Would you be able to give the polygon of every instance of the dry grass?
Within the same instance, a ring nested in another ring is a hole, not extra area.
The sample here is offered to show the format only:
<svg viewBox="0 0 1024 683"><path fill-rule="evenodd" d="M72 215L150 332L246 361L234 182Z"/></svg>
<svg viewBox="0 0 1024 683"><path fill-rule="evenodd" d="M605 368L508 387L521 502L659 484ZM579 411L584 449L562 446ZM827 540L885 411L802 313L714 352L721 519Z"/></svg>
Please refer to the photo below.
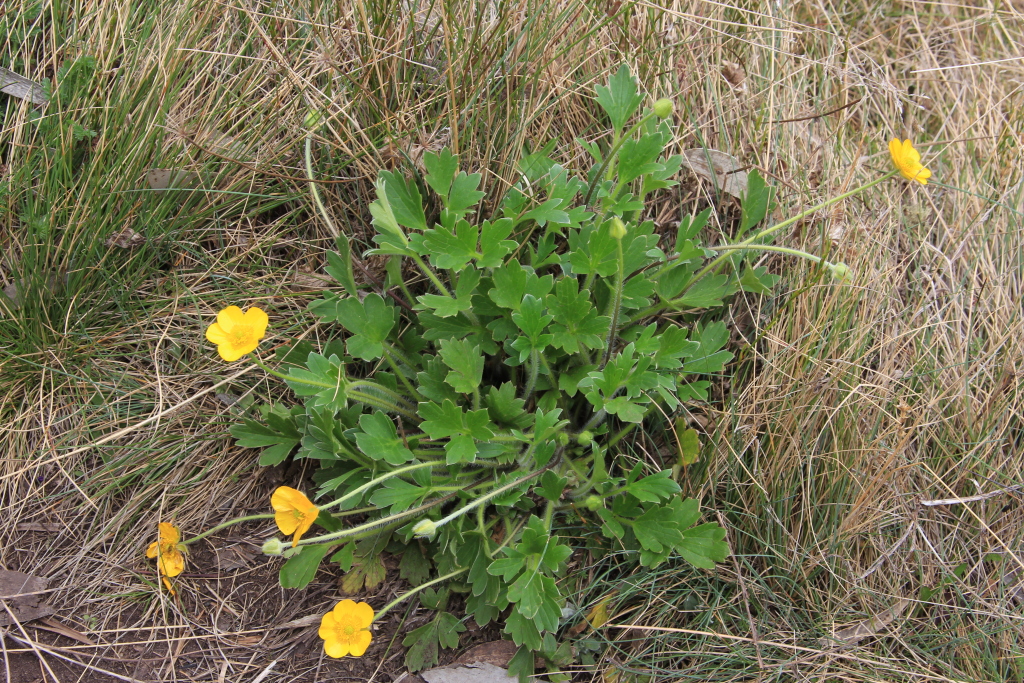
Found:
<svg viewBox="0 0 1024 683"><path fill-rule="evenodd" d="M249 373L188 402L231 374L205 349L200 331L223 304L260 304L274 311L273 346L289 343L310 329L303 305L314 295L330 233L315 217L301 179L302 118L311 107L328 114L316 139L315 164L331 209L345 231L365 241L369 190L378 167L413 167L424 150L450 143L497 197L512 180L520 153L557 137L555 156L574 166L586 156L574 138L596 139L604 129L587 96L620 60L631 65L651 94L676 98L680 149L703 145L732 154L776 180L784 217L887 171L889 137L913 137L938 181L924 188L891 181L798 226L781 242L813 251L830 248L857 276L841 287L793 261L765 260L785 281L776 296L735 305L737 372L721 403L702 412L710 446L690 485L727 519L737 559L714 575L696 575L681 567L630 575L617 600L617 623L701 631L671 635L609 628L594 636L604 677L707 680L1018 680L1024 676L1022 493L1011 491L965 504L924 506L922 500L976 495L1021 483L1024 211L1024 18L1021 3L863 2L588 4L573 1L429 5L412 14L397 3L161 3L135 7L101 0L46 12L39 36L3 49L35 78L52 77L60 64L85 53L98 58L97 78L66 107L97 135L76 172L63 172L74 146L42 163L26 105L8 97L0 139L6 180L15 180L0 227L0 276L33 292L0 320L0 512L3 518L0 566L49 577L59 620L107 646L76 650L125 660L83 662L143 679L252 681L273 659L283 659L263 681L315 680L321 670L314 642L257 629L318 611L330 601L327 583L300 602L264 587L274 574L257 558L222 581L208 545L179 584L183 603L157 593L142 554L159 519L173 518L190 534L243 511L262 511L273 482L302 472L265 473L225 436L238 411L215 394L281 399L281 387ZM713 203L726 228L730 202L695 181L658 207L667 218ZM150 167L196 172L204 191L149 192L143 178ZM595 564L578 603L595 600L622 578L614 557ZM865 638L843 650L827 645L843 628L882 615ZM148 238L135 252L103 244L127 225ZM40 240L26 223L45 194L52 235ZM363 679L394 670L382 643L372 667L347 672ZM223 542L258 545L264 528L253 526ZM948 586L921 604L919 590L946 580ZM321 343L331 331L314 328L306 339Z"/></svg>

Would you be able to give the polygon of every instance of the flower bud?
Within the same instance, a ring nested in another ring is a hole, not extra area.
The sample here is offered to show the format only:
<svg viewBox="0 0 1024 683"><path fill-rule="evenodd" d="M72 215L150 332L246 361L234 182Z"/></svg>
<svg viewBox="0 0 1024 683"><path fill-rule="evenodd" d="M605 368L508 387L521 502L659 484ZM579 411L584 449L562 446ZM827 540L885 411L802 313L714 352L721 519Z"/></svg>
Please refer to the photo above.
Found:
<svg viewBox="0 0 1024 683"><path fill-rule="evenodd" d="M556 436L556 440L560 446L564 446L568 445L569 441L569 436L564 432L559 432Z"/></svg>
<svg viewBox="0 0 1024 683"><path fill-rule="evenodd" d="M318 111L314 110L310 110L306 115L304 119L304 127L312 129L318 127L322 121L323 115Z"/></svg>
<svg viewBox="0 0 1024 683"><path fill-rule="evenodd" d="M423 519L413 527L413 532L416 537L423 538L432 538L436 532L437 526L433 520L427 519Z"/></svg>
<svg viewBox="0 0 1024 683"><path fill-rule="evenodd" d="M838 263L830 266L833 277L841 281L849 279L852 275L850 268L845 263Z"/></svg>
<svg viewBox="0 0 1024 683"><path fill-rule="evenodd" d="M276 556L280 556L282 553L285 547L284 543L276 537L272 537L265 541L262 546L262 551L265 555Z"/></svg>
<svg viewBox="0 0 1024 683"><path fill-rule="evenodd" d="M604 506L603 501L601 498L595 495L591 494L584 501L584 506L591 511L596 511Z"/></svg>
<svg viewBox="0 0 1024 683"><path fill-rule="evenodd" d="M620 218L616 217L611 220L610 233L611 237L617 240L620 240L624 238L626 234L626 226Z"/></svg>
<svg viewBox="0 0 1024 683"><path fill-rule="evenodd" d="M665 119L672 115L674 107L673 102L669 99L663 98L656 101L653 106L653 112L658 118Z"/></svg>
<svg viewBox="0 0 1024 683"><path fill-rule="evenodd" d="M578 444L585 447L590 445L593 441L594 436L592 432L588 431L581 431L576 437Z"/></svg>

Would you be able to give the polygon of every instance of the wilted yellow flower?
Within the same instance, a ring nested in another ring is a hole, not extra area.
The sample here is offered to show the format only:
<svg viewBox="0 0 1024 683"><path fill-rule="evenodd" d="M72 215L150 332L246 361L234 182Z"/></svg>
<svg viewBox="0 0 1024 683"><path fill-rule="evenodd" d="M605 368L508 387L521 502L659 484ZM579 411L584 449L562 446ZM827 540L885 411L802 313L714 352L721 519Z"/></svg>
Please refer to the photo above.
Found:
<svg viewBox="0 0 1024 683"><path fill-rule="evenodd" d="M909 180L918 182L923 185L927 184L927 179L931 177L931 171L922 165L920 153L913 146L911 140L907 139L901 143L898 139L892 139L889 144L890 154L895 165L903 177Z"/></svg>
<svg viewBox="0 0 1024 683"><path fill-rule="evenodd" d="M357 603L349 599L341 601L323 617L319 630L319 635L324 641L325 653L332 658L338 658L348 655L358 657L364 654L372 639L372 635L368 629L374 619L374 611L370 605L364 602Z"/></svg>
<svg viewBox="0 0 1024 683"><path fill-rule="evenodd" d="M180 542L180 531L173 524L161 522L159 526L159 540L148 547L145 555L149 558L156 558L158 571L165 585L172 594L176 594L168 578L177 576L182 573L184 566L184 556L182 552L185 548Z"/></svg>
<svg viewBox="0 0 1024 683"><path fill-rule="evenodd" d="M265 336L268 320L267 314L258 307L252 307L244 312L237 306L229 306L218 313L217 322L210 325L205 332L207 340L217 345L221 358L228 362L233 362L256 349L260 340Z"/></svg>
<svg viewBox="0 0 1024 683"><path fill-rule="evenodd" d="M296 547L302 535L309 530L319 514L319 508L315 505L301 492L293 488L283 486L276 488L270 500L275 513L275 522L283 534L294 534L291 547Z"/></svg>

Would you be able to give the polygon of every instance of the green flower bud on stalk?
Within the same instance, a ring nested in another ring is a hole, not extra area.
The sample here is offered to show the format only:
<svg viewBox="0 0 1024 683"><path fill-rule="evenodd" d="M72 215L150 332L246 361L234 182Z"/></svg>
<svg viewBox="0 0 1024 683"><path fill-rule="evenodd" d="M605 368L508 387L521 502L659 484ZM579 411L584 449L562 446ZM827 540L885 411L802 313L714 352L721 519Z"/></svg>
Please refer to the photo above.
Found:
<svg viewBox="0 0 1024 683"><path fill-rule="evenodd" d="M673 102L669 99L663 98L656 101L653 106L653 111L656 116L661 119L665 119L672 115L674 107Z"/></svg>
<svg viewBox="0 0 1024 683"><path fill-rule="evenodd" d="M556 439L559 445L564 446L568 445L569 441L569 436L564 432L559 432L556 437Z"/></svg>
<svg viewBox="0 0 1024 683"><path fill-rule="evenodd" d="M853 276L851 270L845 263L838 263L836 264L831 264L830 267L833 277L841 281L849 279Z"/></svg>
<svg viewBox="0 0 1024 683"><path fill-rule="evenodd" d="M583 431L576 435L576 439L579 445L584 446L584 447L588 446L593 442L594 434L589 431Z"/></svg>
<svg viewBox="0 0 1024 683"><path fill-rule="evenodd" d="M421 538L432 538L435 534L437 529L437 525L433 520L427 519L423 519L413 527L413 532L416 537Z"/></svg>
<svg viewBox="0 0 1024 683"><path fill-rule="evenodd" d="M596 511L604 506L603 500L599 497L595 495L591 494L584 501L584 506L591 511Z"/></svg>
<svg viewBox="0 0 1024 683"><path fill-rule="evenodd" d="M623 239L625 236L627 231L625 225L621 219L617 217L612 219L610 230L610 234L614 239L619 240Z"/></svg>
<svg viewBox="0 0 1024 683"><path fill-rule="evenodd" d="M312 129L318 127L322 121L323 117L321 112L314 110L310 110L306 115L304 119L304 127Z"/></svg>
<svg viewBox="0 0 1024 683"><path fill-rule="evenodd" d="M280 540L276 536L265 541L262 546L262 551L265 555L278 556L282 555L286 545Z"/></svg>

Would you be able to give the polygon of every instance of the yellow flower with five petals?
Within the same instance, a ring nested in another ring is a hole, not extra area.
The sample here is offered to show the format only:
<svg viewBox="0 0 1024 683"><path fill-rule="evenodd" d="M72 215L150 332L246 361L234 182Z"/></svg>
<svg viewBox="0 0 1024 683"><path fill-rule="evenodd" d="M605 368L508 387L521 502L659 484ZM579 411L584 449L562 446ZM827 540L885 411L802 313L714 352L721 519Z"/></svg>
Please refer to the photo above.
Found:
<svg viewBox="0 0 1024 683"><path fill-rule="evenodd" d="M268 315L259 307L251 307L244 312L238 306L229 306L218 313L217 321L209 326L206 331L207 340L217 345L221 358L229 363L235 361L256 349L260 341L265 335L268 324Z"/></svg>
<svg viewBox="0 0 1024 683"><path fill-rule="evenodd" d="M324 641L325 653L332 658L338 658L348 655L359 657L365 653L372 639L372 635L369 629L374 617L374 611L368 603L362 602L357 603L348 598L339 602L332 610L323 616L319 630L319 635Z"/></svg>
<svg viewBox="0 0 1024 683"><path fill-rule="evenodd" d="M931 171L922 165L920 153L913 146L911 140L907 139L901 143L898 139L894 139L889 142L889 150L893 161L902 176L908 180L919 182L923 185L927 185L927 179L931 177Z"/></svg>
<svg viewBox="0 0 1024 683"><path fill-rule="evenodd" d="M184 568L184 545L180 543L181 536L178 528L170 523L160 522L159 527L159 540L151 544L146 551L146 556L151 559L156 558L158 571L165 585L173 596L176 593L168 579L181 574Z"/></svg>
<svg viewBox="0 0 1024 683"><path fill-rule="evenodd" d="M276 488L270 500L275 513L275 520L278 527L284 535L293 534L292 547L296 547L302 535L308 531L319 514L319 508L315 505L301 492L291 487L283 486Z"/></svg>

